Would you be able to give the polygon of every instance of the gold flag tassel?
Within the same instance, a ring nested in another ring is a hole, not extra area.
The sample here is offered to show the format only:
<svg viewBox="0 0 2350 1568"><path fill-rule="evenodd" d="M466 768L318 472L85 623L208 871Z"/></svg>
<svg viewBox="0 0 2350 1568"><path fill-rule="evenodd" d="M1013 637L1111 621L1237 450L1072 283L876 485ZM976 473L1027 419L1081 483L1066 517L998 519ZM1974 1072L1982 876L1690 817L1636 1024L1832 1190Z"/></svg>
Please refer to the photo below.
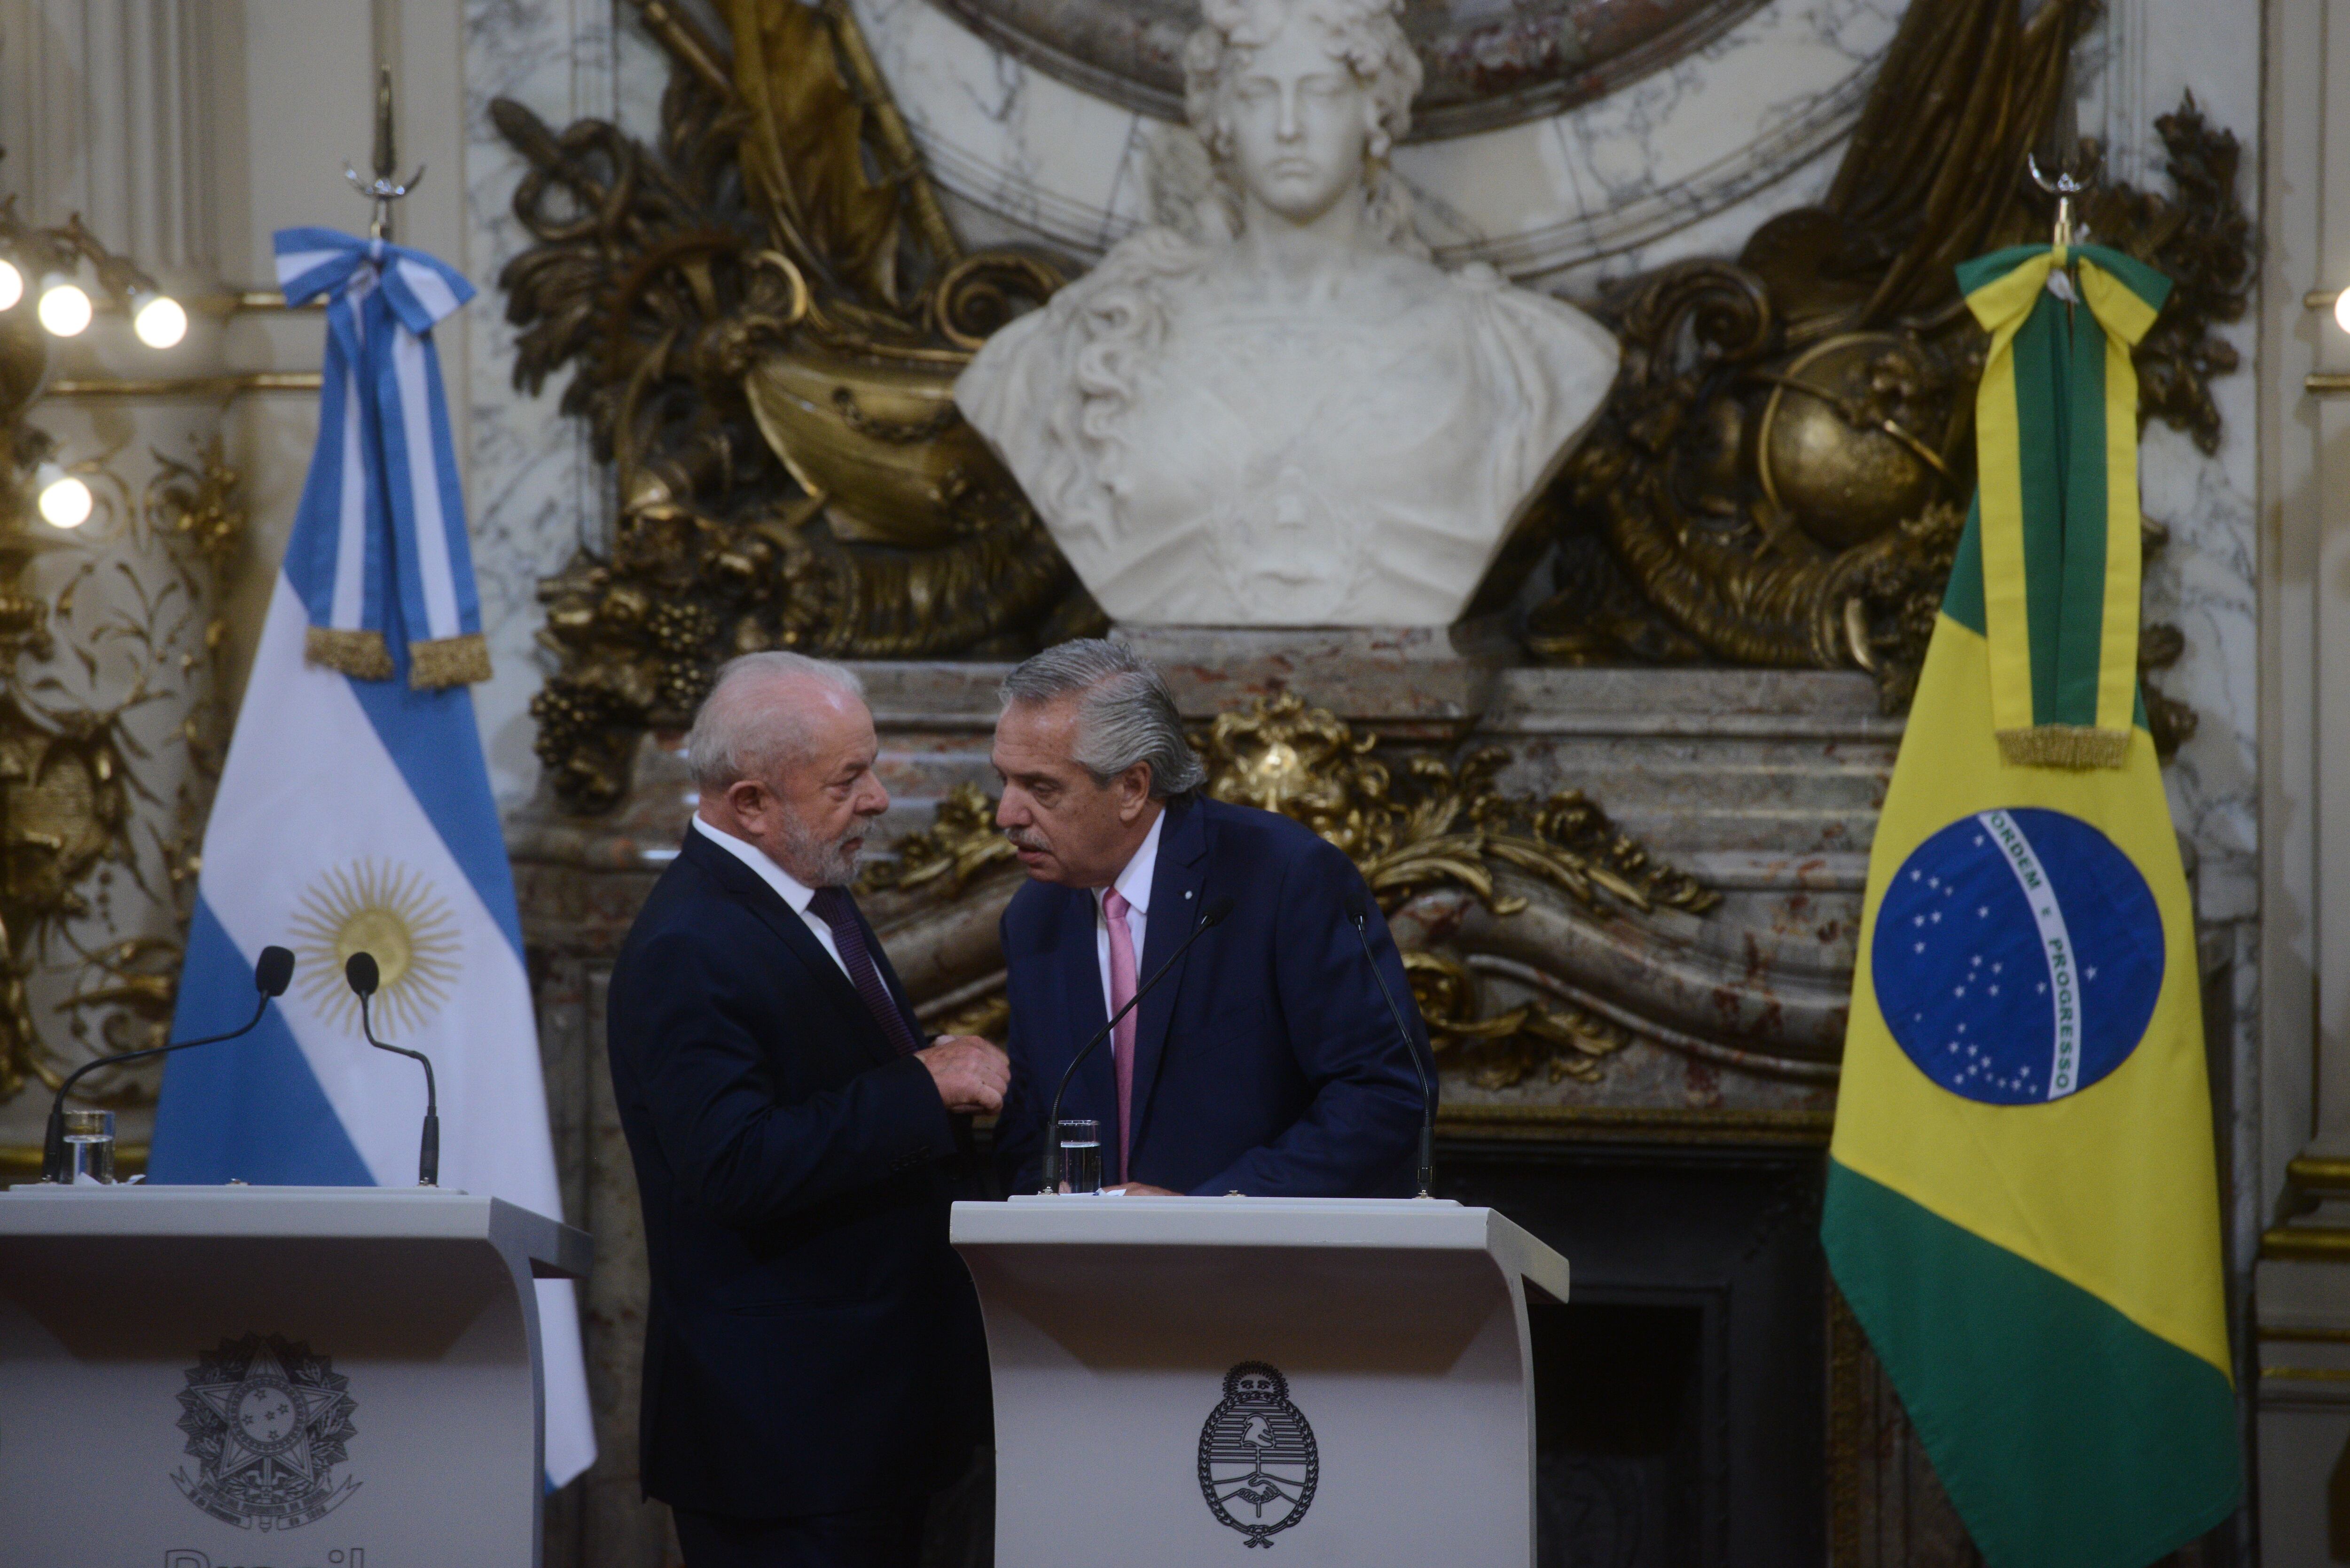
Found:
<svg viewBox="0 0 2350 1568"><path fill-rule="evenodd" d="M2002 761L2011 765L2083 769L2124 767L2127 759L2132 734L2129 731L2065 724L2048 724L2018 729L2002 729L1995 732Z"/></svg>
<svg viewBox="0 0 2350 1568"><path fill-rule="evenodd" d="M416 690L432 690L487 681L493 673L484 637L476 633L443 639L415 641L409 645L411 662L410 685Z"/></svg>
<svg viewBox="0 0 2350 1568"><path fill-rule="evenodd" d="M313 626L307 628L305 651L306 662L358 679L380 680L391 679L395 670L382 633L371 630L334 628Z"/></svg>

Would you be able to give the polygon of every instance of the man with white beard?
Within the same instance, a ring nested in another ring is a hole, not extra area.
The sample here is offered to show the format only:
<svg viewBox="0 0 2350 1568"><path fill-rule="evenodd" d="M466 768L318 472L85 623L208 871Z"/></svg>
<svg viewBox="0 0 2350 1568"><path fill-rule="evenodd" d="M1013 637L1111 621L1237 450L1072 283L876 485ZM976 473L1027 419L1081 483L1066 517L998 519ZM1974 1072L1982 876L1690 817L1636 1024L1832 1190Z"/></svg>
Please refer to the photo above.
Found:
<svg viewBox="0 0 2350 1568"><path fill-rule="evenodd" d="M847 890L867 827L889 802L873 770L879 742L854 672L787 652L737 658L722 670L688 741L700 801L680 852L650 894L620 953L608 988L609 1067L640 1190L650 1268L640 1439L644 1491L671 1505L686 1560L696 1568L909 1568L918 1559L928 1498L970 1467L991 1431L983 1333L969 1277L947 1241L955 1114L999 1110L1010 1071L1003 1052L976 1036L924 1040L897 976Z"/></svg>

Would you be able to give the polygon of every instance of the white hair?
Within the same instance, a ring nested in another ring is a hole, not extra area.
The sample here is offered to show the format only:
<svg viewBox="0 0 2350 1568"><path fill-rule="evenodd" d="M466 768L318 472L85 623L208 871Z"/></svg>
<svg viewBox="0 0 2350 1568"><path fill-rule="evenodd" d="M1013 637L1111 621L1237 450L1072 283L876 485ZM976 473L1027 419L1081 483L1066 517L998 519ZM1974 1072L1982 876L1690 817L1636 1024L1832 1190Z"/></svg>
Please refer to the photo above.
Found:
<svg viewBox="0 0 2350 1568"><path fill-rule="evenodd" d="M1075 639L1041 651L1017 667L1003 681L998 693L1003 705L1048 703L1074 694L1080 700L1072 756L1102 787L1139 762L1150 767L1150 796L1160 799L1191 794L1205 782L1205 769L1187 741L1172 693L1160 672L1125 646L1103 639Z"/></svg>
<svg viewBox="0 0 2350 1568"><path fill-rule="evenodd" d="M739 656L723 665L698 711L686 744L691 771L700 791L717 794L744 778L768 782L806 751L809 729L806 704L769 699L768 690L779 681L810 682L862 701L865 686L856 672L843 666L787 651L771 650Z"/></svg>

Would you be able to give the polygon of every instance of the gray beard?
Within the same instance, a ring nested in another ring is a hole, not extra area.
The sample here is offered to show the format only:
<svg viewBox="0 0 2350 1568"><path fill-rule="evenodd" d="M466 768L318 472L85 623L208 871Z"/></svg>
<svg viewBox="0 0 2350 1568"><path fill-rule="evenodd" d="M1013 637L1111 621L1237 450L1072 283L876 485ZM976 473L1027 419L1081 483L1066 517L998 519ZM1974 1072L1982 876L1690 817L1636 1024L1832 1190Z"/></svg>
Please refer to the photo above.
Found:
<svg viewBox="0 0 2350 1568"><path fill-rule="evenodd" d="M811 887L847 886L856 877L857 855L847 847L848 839L861 836L864 825L860 823L829 839L821 839L790 824L784 828L785 846L795 867L806 867L813 875L806 879Z"/></svg>

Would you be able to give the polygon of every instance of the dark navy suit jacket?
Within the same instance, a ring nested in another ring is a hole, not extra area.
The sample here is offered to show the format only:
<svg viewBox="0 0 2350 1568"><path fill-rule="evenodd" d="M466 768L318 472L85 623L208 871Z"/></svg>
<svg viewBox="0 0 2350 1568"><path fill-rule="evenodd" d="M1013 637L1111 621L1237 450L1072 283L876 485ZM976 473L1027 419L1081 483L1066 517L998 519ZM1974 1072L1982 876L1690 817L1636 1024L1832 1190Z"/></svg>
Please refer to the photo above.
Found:
<svg viewBox="0 0 2350 1568"><path fill-rule="evenodd" d="M947 1240L955 1131L926 1067L894 1050L845 975L796 913L752 868L691 829L678 857L656 885L622 948L608 987L608 1055L618 1106L639 1185L650 1271L640 1428L643 1490L689 1510L761 1519L893 1504L942 1482L990 1431L984 1339L971 1279ZM865 939L900 1007L905 995L868 926Z"/></svg>
<svg viewBox="0 0 2350 1568"><path fill-rule="evenodd" d="M1343 853L1301 825L1276 814L1200 798L1169 801L1153 873L1138 982L1154 973L1192 929L1200 909L1220 897L1233 899L1232 915L1199 940L1137 1010L1131 1179L1182 1193L1275 1196L1409 1196L1421 1108L1419 1083L1346 913L1350 898L1362 900L1373 951L1422 1053L1427 1041L1395 944L1359 873ZM1001 922L1011 1010L1012 1088L996 1134L999 1161L1014 1193L1037 1189L1043 1126L1055 1085L1076 1053L1107 1020L1092 892L1032 882L1016 893ZM1101 1122L1105 1183L1118 1180L1115 1075L1107 1040L1072 1079L1061 1116Z"/></svg>

